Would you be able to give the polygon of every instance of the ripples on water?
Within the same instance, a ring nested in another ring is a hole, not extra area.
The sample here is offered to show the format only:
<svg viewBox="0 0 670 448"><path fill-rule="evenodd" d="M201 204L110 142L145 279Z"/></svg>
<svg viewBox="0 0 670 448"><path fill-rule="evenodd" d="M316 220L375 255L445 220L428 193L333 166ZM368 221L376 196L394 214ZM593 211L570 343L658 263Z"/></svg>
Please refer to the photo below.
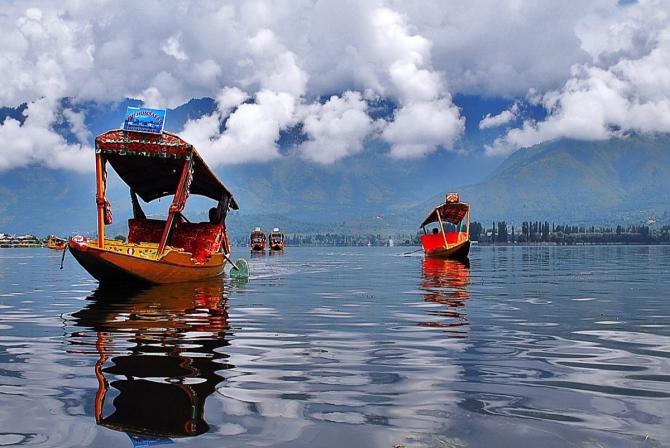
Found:
<svg viewBox="0 0 670 448"><path fill-rule="evenodd" d="M60 254L45 250L0 250L0 445L52 446L140 446L173 441L192 446L419 447L543 446L558 447L666 446L670 445L670 311L670 247L483 247L474 249L469 263L401 256L403 248L288 248L284 255L251 258L252 277L248 283L233 283L227 279L138 290L99 289L70 257L59 271Z"/></svg>

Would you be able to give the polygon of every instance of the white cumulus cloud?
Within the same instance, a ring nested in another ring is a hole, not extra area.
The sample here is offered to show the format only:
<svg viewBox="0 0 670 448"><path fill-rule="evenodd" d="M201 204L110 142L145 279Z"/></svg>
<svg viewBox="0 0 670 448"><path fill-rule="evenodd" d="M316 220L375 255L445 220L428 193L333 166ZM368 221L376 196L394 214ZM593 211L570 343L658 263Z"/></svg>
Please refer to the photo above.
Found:
<svg viewBox="0 0 670 448"><path fill-rule="evenodd" d="M395 158L416 158L432 153L440 147L450 148L464 131L465 121L459 110L452 102L442 74L431 68L430 51L431 43L422 36L411 33L405 18L398 13L385 8L378 8L372 15L373 27L378 45L386 45L393 50L388 51L389 58L388 75L396 96L400 104L391 121L381 134L382 138L390 144L390 155Z"/></svg>
<svg viewBox="0 0 670 448"><path fill-rule="evenodd" d="M348 91L341 96L333 96L323 104L317 103L304 107L303 130L309 139L300 145L299 151L304 158L323 164L330 164L340 159L359 152L363 149L363 141L373 130L373 123L367 112L367 104L362 98L361 93Z"/></svg>
<svg viewBox="0 0 670 448"><path fill-rule="evenodd" d="M78 141L83 145L88 145L91 136L85 124L85 117L84 113L80 112L76 112L71 109L64 109L62 112L65 119L69 124L71 132L76 136Z"/></svg>
<svg viewBox="0 0 670 448"><path fill-rule="evenodd" d="M197 146L210 163L217 164L225 163L232 164L237 163L269 161L280 156L277 144L281 131L295 123L295 113L305 89L307 75L300 67L294 54L285 47L271 30L263 29L247 40L248 55L242 63L255 65L253 76L241 82L250 87L259 86L261 90L254 95L252 103L242 103L249 95L237 87L225 87L217 98L217 112L186 123L182 135ZM225 128L220 132L225 119Z"/></svg>
<svg viewBox="0 0 670 448"><path fill-rule="evenodd" d="M450 147L464 130L464 119L460 117L458 109L447 99L440 99L432 102L419 102L406 105L396 111L393 121L389 123L382 133L384 139L391 143L390 155L395 158L414 158L423 156L435 151L438 146Z"/></svg>
<svg viewBox="0 0 670 448"><path fill-rule="evenodd" d="M519 114L520 110L519 103L515 102L511 108L503 111L496 115L486 114L482 119L479 124L479 129L485 129L498 127L509 123L517 118Z"/></svg>
<svg viewBox="0 0 670 448"><path fill-rule="evenodd" d="M584 33L584 43L594 58L593 63L573 65L570 77L560 89L549 91L539 97L540 104L549 112L547 118L538 122L528 120L519 128L512 129L485 148L488 155L502 155L546 141L559 138L571 138L587 140L601 140L624 135L629 132L653 133L670 131L670 5L664 2L643 1L621 11L615 22L607 31L614 36L622 29L628 30L623 36L611 37L598 37L594 43L592 33Z"/></svg>
<svg viewBox="0 0 670 448"><path fill-rule="evenodd" d="M617 0L569 1L459 0L320 0L225 2L206 0L195 2L166 2L147 0L130 7L120 2L97 0L94 7L78 0L36 0L28 4L19 0L6 0L0 18L0 108L43 102L53 105L54 120L67 119L75 135L84 140L89 134L78 117L55 107L65 97L76 111L78 105L96 103L103 106L129 97L144 100L148 106L177 107L193 98L212 97L226 89L238 89L246 100L190 122L186 130L208 142L213 163L260 160L277 156L277 134L303 120L308 140L298 151L310 160L335 161L361 150L366 139L378 138L388 143L392 157L417 157L454 146L463 134L464 119L451 99L458 93L514 98L526 95L532 89L549 114L545 121L529 121L508 132L486 150L491 154L507 153L525 145L558 137L605 138L630 131L666 132L668 98L668 3L660 0L640 0L637 4L621 6ZM386 123L370 125L369 111L347 93L391 99L398 107ZM22 163L11 154L12 145L0 148L0 155L7 170ZM482 119L482 126L512 123L509 113ZM52 135L55 121L31 121L45 135ZM336 143L314 149L327 138ZM251 118L268 122L245 123ZM332 129L340 129L343 135L334 135Z"/></svg>
<svg viewBox="0 0 670 448"><path fill-rule="evenodd" d="M94 150L85 143L70 144L52 128L59 119L59 113L69 122L72 132L85 142L87 136L81 126L81 116L71 111L61 111L58 105L45 99L29 103L23 113L25 118L23 123L12 118L6 118L0 125L0 171L37 164L56 169L65 169L82 172L91 171L94 166Z"/></svg>
<svg viewBox="0 0 670 448"><path fill-rule="evenodd" d="M181 33L177 33L176 35L171 36L162 43L161 47L162 51L166 54L172 57L178 61L185 61L189 59L187 54L183 50L180 43Z"/></svg>
<svg viewBox="0 0 670 448"><path fill-rule="evenodd" d="M280 42L272 31L267 29L263 29L248 40L250 59L243 62L252 64L255 68L251 77L243 82L247 83L258 82L262 88L278 92L284 92L297 96L304 94L308 76L299 65L295 53L286 49Z"/></svg>
<svg viewBox="0 0 670 448"><path fill-rule="evenodd" d="M280 156L276 143L282 130L292 124L296 105L294 97L286 93L278 93L267 90L261 90L255 95L254 102L241 104L227 119L224 132L220 134L219 129L226 115L220 111L230 107L231 103L219 103L219 112L186 123L182 136L196 146L206 159L214 164L228 164L269 161ZM218 98L228 98L227 94ZM244 97L239 94L238 99Z"/></svg>

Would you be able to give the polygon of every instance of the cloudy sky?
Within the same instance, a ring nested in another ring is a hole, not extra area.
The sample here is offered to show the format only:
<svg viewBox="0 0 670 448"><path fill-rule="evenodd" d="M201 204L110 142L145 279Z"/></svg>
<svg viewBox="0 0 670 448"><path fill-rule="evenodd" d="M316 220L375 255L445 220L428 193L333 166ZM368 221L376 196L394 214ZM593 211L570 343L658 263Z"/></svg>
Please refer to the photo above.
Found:
<svg viewBox="0 0 670 448"><path fill-rule="evenodd" d="M216 98L217 110L187 122L181 134L197 146L212 164L244 163L282 157L277 144L281 132L301 124L304 139L294 151L308 163L332 164L362 150L374 139L387 144L389 157L400 159L425 157L435 152L453 150L464 134L466 121L453 96L459 94L509 99L510 109L491 111L469 126L497 133L481 150L481 157L502 157L514 151L556 138L605 139L633 132L670 132L670 2L649 0L622 3L616 0L566 1L473 0L468 2L439 0L357 1L148 1L130 3L98 0L21 1L4 1L0 21L0 107L15 108L27 102L22 121L6 117L0 126L0 171L33 164L78 170L91 170L92 137L86 125L86 107L110 105L131 98L142 99L148 107L174 108L198 97ZM369 106L382 98L397 105L391 116L375 119ZM538 120L524 114L527 105L544 108L547 117ZM65 128L76 138L67 140L55 130Z"/></svg>

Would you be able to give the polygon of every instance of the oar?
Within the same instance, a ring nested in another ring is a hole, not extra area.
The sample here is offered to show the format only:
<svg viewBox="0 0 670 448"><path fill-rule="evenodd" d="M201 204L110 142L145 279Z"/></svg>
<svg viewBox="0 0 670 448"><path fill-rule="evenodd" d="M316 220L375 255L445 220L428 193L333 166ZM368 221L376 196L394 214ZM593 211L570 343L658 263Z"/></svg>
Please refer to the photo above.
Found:
<svg viewBox="0 0 670 448"><path fill-rule="evenodd" d="M238 258L237 262L233 262L229 256L223 252L224 257L231 265L231 274L235 277L248 277L249 271L248 264L244 258Z"/></svg>
<svg viewBox="0 0 670 448"><path fill-rule="evenodd" d="M64 265L64 260L66 251L68 250L71 237L67 239L69 240L68 241L64 249L63 250L61 259L60 270L62 270Z"/></svg>
<svg viewBox="0 0 670 448"><path fill-rule="evenodd" d="M237 267L230 257L224 252L222 252L225 259L231 264L232 268L237 269L238 269Z"/></svg>
<svg viewBox="0 0 670 448"><path fill-rule="evenodd" d="M422 250L424 249L420 248L418 249L410 252L406 252L402 254L404 256L412 254Z"/></svg>

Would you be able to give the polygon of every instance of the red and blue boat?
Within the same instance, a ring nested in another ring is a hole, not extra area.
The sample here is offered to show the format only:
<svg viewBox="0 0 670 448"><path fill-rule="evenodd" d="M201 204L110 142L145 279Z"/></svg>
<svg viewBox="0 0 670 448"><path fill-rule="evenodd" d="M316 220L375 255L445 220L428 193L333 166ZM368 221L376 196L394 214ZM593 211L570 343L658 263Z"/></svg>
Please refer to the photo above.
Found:
<svg viewBox="0 0 670 448"><path fill-rule="evenodd" d="M470 246L470 208L467 203L461 202L457 193L450 193L446 195L445 202L435 207L420 225L423 233L420 238L423 249L426 255L433 257L464 259L468 257Z"/></svg>

